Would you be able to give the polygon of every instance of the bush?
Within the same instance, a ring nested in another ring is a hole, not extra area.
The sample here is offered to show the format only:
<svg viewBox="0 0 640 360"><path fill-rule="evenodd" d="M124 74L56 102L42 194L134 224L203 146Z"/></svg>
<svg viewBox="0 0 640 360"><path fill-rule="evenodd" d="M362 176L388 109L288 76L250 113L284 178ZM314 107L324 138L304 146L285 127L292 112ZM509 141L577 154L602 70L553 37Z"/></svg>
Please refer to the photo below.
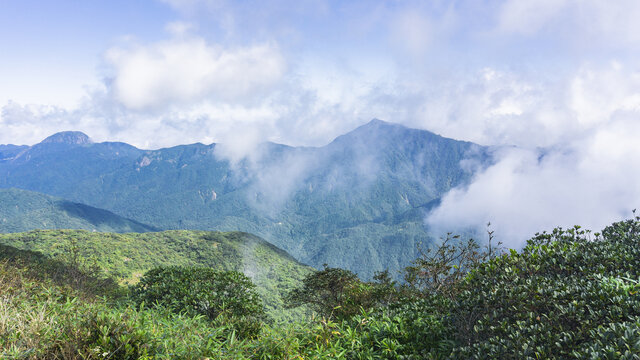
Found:
<svg viewBox="0 0 640 360"><path fill-rule="evenodd" d="M363 309L368 310L380 305L385 305L393 301L396 295L396 289L387 272L377 273L375 278L378 282L361 282L356 275L349 270L328 267L325 265L324 269L307 275L303 281L302 286L291 291L285 296L285 305L290 308L307 305L322 317L329 319L336 318L341 320L346 319L361 312Z"/></svg>
<svg viewBox="0 0 640 360"><path fill-rule="evenodd" d="M512 250L509 254L480 265L467 277L452 312L461 346L453 354L453 358L488 359L515 359L536 358L555 359L599 357L608 354L620 354L639 348L637 320L640 316L640 243L638 218L614 224L604 230L602 237L576 227L568 230L556 229L551 233L539 234L529 241L521 253ZM639 358L636 352L633 358Z"/></svg>
<svg viewBox="0 0 640 360"><path fill-rule="evenodd" d="M223 323L232 323L241 336L254 336L258 333L265 318L264 310L260 299L251 280L243 274L235 271L216 271L210 268L200 267L185 267L173 266L171 267L159 267L148 271L134 288L134 292L138 302L150 305L156 304L166 307L176 313L184 313L190 315L205 315L208 319Z"/></svg>
<svg viewBox="0 0 640 360"><path fill-rule="evenodd" d="M453 340L453 330L449 325L447 313L439 310L449 308L449 301L439 295L426 298L405 300L392 305L387 308L381 308L369 314L364 313L350 319L346 328L358 331L355 339L350 340L359 344L358 349L352 351L350 358L360 358L361 354L371 353L371 358L404 359L440 359L450 354L455 344Z"/></svg>
<svg viewBox="0 0 640 360"><path fill-rule="evenodd" d="M413 261L411 266L405 267L405 288L417 296L429 296L436 294L452 299L456 298L460 289L460 285L464 280L469 271L486 261L503 254L502 243L493 244L493 231L487 230L489 236L487 245L483 247L472 239L462 240L460 236L448 233L438 246L425 250L419 249L419 256Z"/></svg>

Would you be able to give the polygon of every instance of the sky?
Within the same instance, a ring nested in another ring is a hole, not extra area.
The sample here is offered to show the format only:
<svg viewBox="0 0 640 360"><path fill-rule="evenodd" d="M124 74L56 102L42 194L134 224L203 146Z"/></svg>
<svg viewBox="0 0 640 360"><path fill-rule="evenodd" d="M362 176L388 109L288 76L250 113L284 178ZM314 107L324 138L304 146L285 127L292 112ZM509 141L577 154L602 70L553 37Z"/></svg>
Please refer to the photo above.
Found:
<svg viewBox="0 0 640 360"><path fill-rule="evenodd" d="M351 1L151 0L69 1L0 0L0 144L34 144L56 131L80 130L98 141L124 141L142 148L157 148L195 142L228 144L232 158L248 155L259 142L267 140L292 145L319 146L374 118L389 121L484 145L500 145L494 165L477 174L470 185L453 190L443 198L442 205L424 220L427 224L443 226L484 226L489 220L506 242L518 244L537 231L581 223L596 230L613 221L631 216L631 210L640 204L640 158L636 150L640 132L640 21L640 2L633 0L579 0Z"/></svg>

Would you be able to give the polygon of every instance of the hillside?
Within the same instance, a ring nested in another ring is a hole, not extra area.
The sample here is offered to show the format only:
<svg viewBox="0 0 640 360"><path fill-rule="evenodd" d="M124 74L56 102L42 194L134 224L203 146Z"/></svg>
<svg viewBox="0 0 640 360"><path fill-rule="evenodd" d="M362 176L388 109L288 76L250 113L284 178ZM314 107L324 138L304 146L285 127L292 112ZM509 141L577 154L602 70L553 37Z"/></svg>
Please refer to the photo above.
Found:
<svg viewBox="0 0 640 360"><path fill-rule="evenodd" d="M461 258L425 254L416 262L418 281L400 285L389 282L363 283L344 269L326 268L305 278L299 293L310 295L306 303L322 299L338 303L315 302L326 312L321 316L289 324L259 321L256 332L241 337L236 330L247 324L241 317L209 318L171 308L172 302L156 305L140 303L135 292L116 285L113 281L87 266L76 267L31 251L0 244L0 331L0 357L10 359L169 358L194 359L479 359L637 359L640 352L640 217L609 225L599 234L577 227L536 234L521 251L493 252L483 249L462 260L462 267L451 272L451 265ZM146 254L155 253L154 245L163 243L167 254L185 246L194 254L206 258L222 249L222 254L211 258L238 259L238 250L249 244L270 246L242 233L169 232L136 236L113 234L96 235L81 231L39 231L20 234L5 234L2 239L33 247L49 244L54 254L63 247L58 239L74 240L84 249L104 249L107 242L119 246L100 253L102 266L135 248ZM469 245L464 241L442 249L447 254L461 254ZM185 283L196 290L207 283L195 276ZM338 317L336 309L355 309ZM157 285L175 284L162 277ZM123 246L125 237L138 245ZM135 269L125 260L126 274ZM192 257L182 257L188 263Z"/></svg>
<svg viewBox="0 0 640 360"><path fill-rule="evenodd" d="M82 258L90 264L94 262L107 274L124 283L134 283L146 271L159 265L198 265L210 267L219 270L233 270L243 272L253 280L269 312L276 317L284 317L281 295L297 285L302 278L312 270L298 262L285 252L257 237L246 233L234 232L225 233L198 231L170 231L151 233L95 233L79 230L42 230L11 234L0 234L0 243L20 249L36 251L54 258L67 258L74 247Z"/></svg>
<svg viewBox="0 0 640 360"><path fill-rule="evenodd" d="M28 146L6 145L0 145L0 162L7 161L15 158L20 152L29 148Z"/></svg>
<svg viewBox="0 0 640 360"><path fill-rule="evenodd" d="M82 204L68 201L58 198L35 192L17 189L0 189L0 232L4 233L21 232L36 229L82 229L91 231L110 232L140 232L157 231L158 229L119 216L111 212Z"/></svg>
<svg viewBox="0 0 640 360"><path fill-rule="evenodd" d="M251 154L238 162L229 162L219 144L194 144L146 151L121 143L93 143L82 133L62 133L22 151L13 158L0 164L0 187L16 187L50 194L111 211L121 216L164 229L188 229L250 232L262 237L305 263L318 267L325 263L354 271L364 278L370 278L375 271L388 268L394 275L418 255L417 243L429 244L438 234L430 234L423 221L430 204L435 203L452 187L466 183L473 174L473 169L486 165L490 160L489 149L470 143L444 138L435 134L377 120L373 120L321 147L293 147L270 143L263 143Z"/></svg>

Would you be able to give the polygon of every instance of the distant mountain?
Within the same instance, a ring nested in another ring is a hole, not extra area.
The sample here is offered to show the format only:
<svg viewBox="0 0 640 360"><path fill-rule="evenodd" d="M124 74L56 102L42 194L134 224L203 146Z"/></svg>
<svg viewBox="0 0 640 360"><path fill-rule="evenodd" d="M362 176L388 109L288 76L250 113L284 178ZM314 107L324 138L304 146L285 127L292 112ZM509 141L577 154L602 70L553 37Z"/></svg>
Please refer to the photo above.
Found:
<svg viewBox="0 0 640 360"><path fill-rule="evenodd" d="M21 232L36 229L81 229L104 232L140 232L157 231L158 229L132 220L126 219L106 210L96 208L86 205L72 202L35 192L16 189L0 189L0 233L8 233Z"/></svg>
<svg viewBox="0 0 640 360"><path fill-rule="evenodd" d="M471 143L444 138L430 132L374 120L321 147L294 147L264 142L252 154L235 164L227 160L220 145L190 144L163 149L146 151L121 143L93 143L86 141L43 142L23 150L13 158L0 163L0 187L15 187L42 192L112 211L118 215L165 229L239 230L257 234L293 255L300 261L319 267L324 263L352 270L369 279L375 271L388 268L393 272L406 266L417 254L417 244L429 245L434 239L422 222L431 205L453 187L467 182L472 175L472 169L487 165L491 159L487 148ZM56 134L53 139L68 139L70 136ZM89 139L77 134L72 139Z"/></svg>
<svg viewBox="0 0 640 360"><path fill-rule="evenodd" d="M29 146L23 145L24 146L10 145L0 145L0 163L6 161L12 160L21 152L29 148Z"/></svg>
<svg viewBox="0 0 640 360"><path fill-rule="evenodd" d="M309 267L302 264L285 252L262 239L247 233L236 232L170 231L150 233L97 233L75 230L43 230L12 234L0 234L0 251L6 245L25 250L36 251L54 259L65 259L74 243L79 253L91 262L95 261L98 266L108 274L124 283L135 283L142 274L154 267L162 265L197 265L210 267L219 270L233 270L245 273L255 283L269 313L278 319L286 318L295 312L284 310L282 296L300 284L301 280L313 270Z"/></svg>
<svg viewBox="0 0 640 360"><path fill-rule="evenodd" d="M60 132L48 137L41 142L41 144L59 143L73 145L80 145L91 144L92 142L89 137L85 134L81 132L75 131L67 131L63 132Z"/></svg>

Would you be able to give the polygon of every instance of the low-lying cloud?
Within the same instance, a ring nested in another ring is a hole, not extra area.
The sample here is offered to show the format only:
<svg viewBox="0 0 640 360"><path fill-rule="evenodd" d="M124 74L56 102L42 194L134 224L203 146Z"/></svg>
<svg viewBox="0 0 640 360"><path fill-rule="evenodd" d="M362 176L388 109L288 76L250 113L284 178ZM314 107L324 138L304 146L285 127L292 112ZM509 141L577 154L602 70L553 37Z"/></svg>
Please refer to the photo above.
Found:
<svg viewBox="0 0 640 360"><path fill-rule="evenodd" d="M640 158L637 154L637 140L640 136L640 80L638 73L628 71L617 63L601 69L587 68L581 69L560 88L550 92L563 99L551 113L548 104L556 102L546 96L523 96L507 91L495 98L494 106L500 107L503 101L515 104L511 116L519 119L514 124L525 126L528 131L521 131L520 126L505 126L503 130L492 133L502 134L505 143L518 146L504 146L495 151L495 164L477 174L470 185L455 189L445 196L440 207L433 211L426 220L428 224L438 229L472 227L483 229L487 222L491 222L501 241L512 247L517 247L534 234L558 226L582 225L597 231L614 221L630 217L632 209L640 205L640 186L637 181L640 174ZM458 126L470 126L469 131L476 131L475 140L486 141L484 129L495 128L495 121L501 118L488 108L481 112L474 125L462 120ZM545 147L533 147L541 143ZM456 126L454 121L447 126ZM540 92L531 90L532 95Z"/></svg>

